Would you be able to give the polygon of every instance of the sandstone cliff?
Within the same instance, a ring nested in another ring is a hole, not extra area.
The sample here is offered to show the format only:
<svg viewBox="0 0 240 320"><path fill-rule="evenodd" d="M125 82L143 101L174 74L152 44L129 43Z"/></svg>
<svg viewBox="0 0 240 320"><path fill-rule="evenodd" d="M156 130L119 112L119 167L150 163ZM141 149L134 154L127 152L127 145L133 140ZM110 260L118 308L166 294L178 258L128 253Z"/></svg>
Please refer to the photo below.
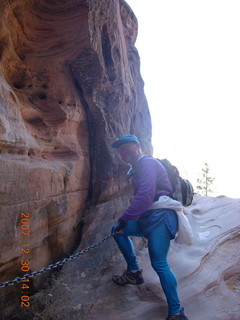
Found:
<svg viewBox="0 0 240 320"><path fill-rule="evenodd" d="M150 116L143 90L143 82L140 75L138 54L134 46L137 33L137 21L128 5L123 0L71 0L67 1L27 0L10 1L2 0L0 4L0 133L0 160L1 182L0 190L1 220L0 233L1 241L0 270L0 283L20 275L21 259L21 245L25 242L29 243L31 250L30 256L24 256L30 260L30 270L36 270L63 257L74 249L81 241L82 231L90 224L87 208L108 202L111 197L119 197L119 190L127 185L123 177L123 168L109 146L120 135L126 133L135 133L142 139L144 150L150 152L151 128ZM30 235L24 237L21 233L21 212L30 214ZM3 294L8 301L13 301L15 288L5 288ZM114 215L119 209L108 210L106 220L110 226ZM101 216L96 217L93 213L92 219L95 225L101 222ZM1 307L6 304L3 299Z"/></svg>
<svg viewBox="0 0 240 320"><path fill-rule="evenodd" d="M124 173L125 169L110 148L111 142L118 136L126 132L133 132L140 137L146 153L151 153L151 122L139 69L139 57L134 45L137 33L137 22L129 6L123 0L71 0L67 1L27 0L1 0L0 5L0 76L0 167L1 173L0 202L1 230L0 283L20 275L21 260L29 258L31 270L36 270L67 255L76 249L81 250L109 234L112 223L129 203L129 187ZM144 270L145 283L138 287L116 287L111 280L112 273L124 270L125 266L113 240L109 239L106 243L74 261L68 262L50 283L41 276L35 277L33 285L36 292L31 298L31 307L23 311L19 306L22 293L19 285L0 290L0 319L23 320L60 320L64 319L133 320L164 319L166 314L166 303L157 277L150 267L145 240L136 242L140 262ZM239 224L240 206L239 199L195 197L188 216L194 229L195 237L192 247L178 247L173 241L169 259L178 279L181 300L191 320L239 320ZM22 212L30 214L30 236L22 236ZM21 246L27 240L31 252L22 256ZM44 282L45 290L37 292Z"/></svg>

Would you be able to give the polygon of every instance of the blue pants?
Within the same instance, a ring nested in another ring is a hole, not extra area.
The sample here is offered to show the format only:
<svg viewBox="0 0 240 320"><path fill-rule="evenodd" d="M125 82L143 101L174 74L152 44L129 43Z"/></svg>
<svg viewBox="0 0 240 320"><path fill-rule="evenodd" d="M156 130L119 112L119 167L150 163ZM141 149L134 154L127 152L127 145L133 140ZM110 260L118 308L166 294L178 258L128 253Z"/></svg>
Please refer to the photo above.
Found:
<svg viewBox="0 0 240 320"><path fill-rule="evenodd" d="M163 222L162 224L149 233L148 238L148 248L152 267L158 275L164 292L168 303L168 310L169 314L173 314L179 312L182 308L178 297L177 288L177 280L168 263L167 258L168 251L169 249L171 236L167 228ZM137 260L132 241L128 236L132 236L143 237L143 235L137 221L129 221L126 226L123 233L114 235L114 238L117 244L127 263L127 269L131 271L132 270L140 270Z"/></svg>

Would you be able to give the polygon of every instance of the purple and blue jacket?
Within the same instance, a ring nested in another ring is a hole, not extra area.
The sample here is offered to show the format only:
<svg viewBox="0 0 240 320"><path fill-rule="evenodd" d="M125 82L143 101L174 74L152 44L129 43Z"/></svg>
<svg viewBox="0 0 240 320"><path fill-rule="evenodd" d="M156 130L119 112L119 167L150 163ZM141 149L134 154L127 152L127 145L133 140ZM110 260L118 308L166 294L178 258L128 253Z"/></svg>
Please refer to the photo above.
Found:
<svg viewBox="0 0 240 320"><path fill-rule="evenodd" d="M166 170L160 162L152 157L144 156L137 161L133 167L136 172L132 178L132 184L134 192L134 199L126 210L123 214L120 219L125 222L132 220L137 220L144 212L148 210L152 203L162 195L171 195L173 191Z"/></svg>
<svg viewBox="0 0 240 320"><path fill-rule="evenodd" d="M144 233L146 234L152 230L153 228L161 223L165 222L173 239L177 230L177 221L175 211L167 209L148 210L152 203L158 199L162 195L166 195L171 196L173 191L165 167L157 160L148 156L143 156L132 166L135 171L132 177L132 184L134 192L134 197L131 203L119 219L127 223L129 220L138 220L142 226Z"/></svg>

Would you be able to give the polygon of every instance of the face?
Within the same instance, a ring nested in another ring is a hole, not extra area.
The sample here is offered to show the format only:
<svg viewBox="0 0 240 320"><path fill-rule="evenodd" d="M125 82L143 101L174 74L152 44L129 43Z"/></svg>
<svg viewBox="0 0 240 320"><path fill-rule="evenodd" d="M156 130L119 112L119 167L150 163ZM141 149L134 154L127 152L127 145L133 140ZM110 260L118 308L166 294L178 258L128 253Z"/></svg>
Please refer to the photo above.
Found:
<svg viewBox="0 0 240 320"><path fill-rule="evenodd" d="M122 160L127 163L133 164L137 161L139 157L140 149L139 145L135 143L125 143L127 144L122 144L118 149L119 154Z"/></svg>

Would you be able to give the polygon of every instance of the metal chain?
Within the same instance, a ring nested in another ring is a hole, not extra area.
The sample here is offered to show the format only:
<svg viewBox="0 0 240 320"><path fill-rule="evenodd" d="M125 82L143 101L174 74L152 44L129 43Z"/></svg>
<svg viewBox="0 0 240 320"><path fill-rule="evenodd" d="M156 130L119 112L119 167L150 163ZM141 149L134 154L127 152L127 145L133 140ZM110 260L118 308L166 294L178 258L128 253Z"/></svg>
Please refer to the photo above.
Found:
<svg viewBox="0 0 240 320"><path fill-rule="evenodd" d="M22 277L17 277L13 280L10 280L0 284L0 288L2 288L13 285L14 284L20 283L23 280L25 280L33 277L58 267L61 266L67 262L75 259L81 255L82 255L88 252L94 248L102 244L107 240L113 236L113 233L109 234L111 235L106 236L101 240L82 250L72 255L67 258L65 258L62 260L43 268L37 271L34 271L28 274L26 274Z"/></svg>

